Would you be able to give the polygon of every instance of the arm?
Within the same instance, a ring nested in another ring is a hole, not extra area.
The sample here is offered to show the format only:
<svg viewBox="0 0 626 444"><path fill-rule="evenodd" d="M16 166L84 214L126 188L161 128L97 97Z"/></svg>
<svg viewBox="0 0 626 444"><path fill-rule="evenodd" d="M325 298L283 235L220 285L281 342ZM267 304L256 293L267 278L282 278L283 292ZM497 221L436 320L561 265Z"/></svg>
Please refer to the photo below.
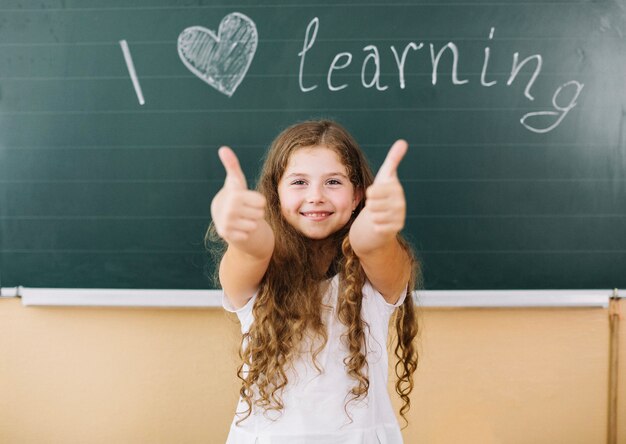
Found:
<svg viewBox="0 0 626 444"><path fill-rule="evenodd" d="M234 308L241 308L255 293L268 267L274 248L274 235L272 229L264 218L266 201L264 196L255 191L248 190L245 178L235 154L228 148L220 148L219 155L227 173L224 185L211 202L211 212L217 233L227 242L228 247L220 263L219 272L220 281L227 296Z"/></svg>
<svg viewBox="0 0 626 444"><path fill-rule="evenodd" d="M250 253L243 248L230 244L219 265L219 278L226 295L235 309L243 307L256 291L268 267L274 247L274 238L273 233L267 222L263 221L262 225L250 238L249 245L253 246L258 252Z"/></svg>
<svg viewBox="0 0 626 444"><path fill-rule="evenodd" d="M407 253L401 246L397 239L397 235L404 226L406 210L406 203L403 190L397 176L397 166L406 152L408 147L405 141L398 141L391 148L385 161L381 167L374 182L366 191L366 205L353 223L349 234L351 246L358 257L368 279L390 304L396 303L410 278L411 268L411 262Z"/></svg>
<svg viewBox="0 0 626 444"><path fill-rule="evenodd" d="M411 266L408 254L401 246L397 240L395 235L390 238L384 238L374 231L372 223L370 219L371 215L365 214L367 209L363 209L353 224L350 231L350 240L352 247L360 262L368 279L372 284L383 296L387 303L394 304L398 301L410 278Z"/></svg>

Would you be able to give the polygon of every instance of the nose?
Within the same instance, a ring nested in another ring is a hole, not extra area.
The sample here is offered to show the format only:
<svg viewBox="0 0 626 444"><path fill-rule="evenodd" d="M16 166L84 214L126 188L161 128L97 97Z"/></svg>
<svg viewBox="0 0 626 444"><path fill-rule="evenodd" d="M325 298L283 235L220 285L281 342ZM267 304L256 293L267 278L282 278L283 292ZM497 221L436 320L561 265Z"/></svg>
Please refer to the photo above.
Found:
<svg viewBox="0 0 626 444"><path fill-rule="evenodd" d="M311 185L308 190L307 197L307 202L310 203L321 203L325 201L324 193L321 185Z"/></svg>

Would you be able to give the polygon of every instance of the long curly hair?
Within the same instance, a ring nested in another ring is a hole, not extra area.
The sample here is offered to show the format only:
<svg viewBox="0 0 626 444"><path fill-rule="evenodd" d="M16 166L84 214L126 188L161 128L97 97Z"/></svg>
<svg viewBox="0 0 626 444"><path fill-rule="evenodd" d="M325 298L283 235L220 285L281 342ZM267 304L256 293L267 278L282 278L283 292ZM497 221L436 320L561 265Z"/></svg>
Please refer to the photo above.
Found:
<svg viewBox="0 0 626 444"><path fill-rule="evenodd" d="M369 385L365 341L367 324L361 319L362 290L366 277L358 258L351 248L348 234L353 221L364 207L364 199L361 200L347 224L327 240L329 247L334 254L329 269L319 273L320 253L311 241L289 224L281 214L278 186L292 153L301 148L322 146L335 151L344 165L356 192L363 196L366 188L373 183L373 175L361 150L350 134L337 123L327 120L300 122L284 130L273 142L268 152L256 187L267 199L266 218L276 235L273 255L260 285L252 311L254 320L248 332L243 335L239 353L241 361L237 374L242 383L240 395L247 407L237 424L249 417L254 405L266 411L273 410L280 412L284 407L281 395L288 382L288 370L302 351L304 337L312 338L308 352L317 371L322 372L316 359L329 340L323 320L323 311L332 308L324 305L320 283L336 274L340 276L337 317L348 328L343 340L347 343L349 353L344 362L348 375L355 380L344 409L348 415L347 407L349 403L367 396ZM413 377L418 361L418 353L413 341L418 333L418 324L412 294L420 276L418 263L408 243L398 234L398 241L411 260L412 271L405 301L395 312L390 322L395 322L396 340L394 351L397 358L395 369L397 380L395 387L403 403L399 412L407 425L406 414L410 407L410 394L414 386Z"/></svg>

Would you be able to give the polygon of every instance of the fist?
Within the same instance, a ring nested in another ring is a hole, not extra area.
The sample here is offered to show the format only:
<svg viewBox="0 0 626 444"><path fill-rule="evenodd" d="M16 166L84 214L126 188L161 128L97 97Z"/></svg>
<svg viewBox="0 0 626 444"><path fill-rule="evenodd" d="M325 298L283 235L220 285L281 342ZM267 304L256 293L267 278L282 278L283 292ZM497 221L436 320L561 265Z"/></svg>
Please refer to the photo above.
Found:
<svg viewBox="0 0 626 444"><path fill-rule="evenodd" d="M248 190L245 176L241 168L237 156L229 147L221 147L218 153L220 159L226 171L226 178L223 186L213 199L211 205L211 216L217 232L228 244L246 242L250 236L259 226L260 221L264 219L265 214L266 198L257 191Z"/></svg>
<svg viewBox="0 0 626 444"><path fill-rule="evenodd" d="M366 189L366 202L365 207L369 213L374 232L384 235L396 235L404 226L406 215L406 202L403 189L397 175L397 169L400 162L408 150L408 143L403 140L398 140L391 147L385 160L379 170L372 185Z"/></svg>

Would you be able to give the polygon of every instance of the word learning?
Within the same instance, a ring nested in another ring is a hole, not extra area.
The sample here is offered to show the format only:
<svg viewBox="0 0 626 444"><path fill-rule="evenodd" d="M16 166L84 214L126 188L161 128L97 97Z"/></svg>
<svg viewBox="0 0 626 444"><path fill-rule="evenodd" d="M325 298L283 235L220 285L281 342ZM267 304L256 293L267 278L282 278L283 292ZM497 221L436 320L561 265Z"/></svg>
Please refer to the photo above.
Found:
<svg viewBox="0 0 626 444"><path fill-rule="evenodd" d="M408 56L419 55L419 51L429 49L429 60L432 86L438 83L438 67L443 56L448 51L452 56L452 66L451 77L453 85L463 85L469 83L469 79L461 79L458 72L459 50L455 42L449 42L438 50L433 43L409 42L401 50L394 45L389 47L394 59L398 75L398 87L403 90L407 87L405 68ZM574 107L584 85L576 80L570 80L556 88L552 98L553 109L527 113L521 117L520 123L530 131L537 133L547 133L557 127ZM363 58L361 64L360 85L364 88L374 88L382 92L389 90L390 85L381 84L381 58L379 48L375 45L366 45L363 49ZM535 99L531 92L534 83L541 72L543 61L541 54L534 54L521 60L519 53L515 52L512 58L512 67L505 84L509 87L516 80L521 70L528 64L534 65L534 70L524 89L524 96L531 101ZM316 83L305 83L306 55L313 50L320 25L319 17L315 17L308 23L302 49L298 54L300 59L299 74L299 87L302 92L308 93L321 86ZM328 91L335 92L351 87L348 83L340 83L332 75L350 66L355 56L350 52L343 51L335 55L327 70L326 85ZM487 46L484 50L483 62L480 78L480 85L486 88L492 87L499 82L494 78L488 79L491 48ZM492 26L488 40L493 40L495 30Z"/></svg>

